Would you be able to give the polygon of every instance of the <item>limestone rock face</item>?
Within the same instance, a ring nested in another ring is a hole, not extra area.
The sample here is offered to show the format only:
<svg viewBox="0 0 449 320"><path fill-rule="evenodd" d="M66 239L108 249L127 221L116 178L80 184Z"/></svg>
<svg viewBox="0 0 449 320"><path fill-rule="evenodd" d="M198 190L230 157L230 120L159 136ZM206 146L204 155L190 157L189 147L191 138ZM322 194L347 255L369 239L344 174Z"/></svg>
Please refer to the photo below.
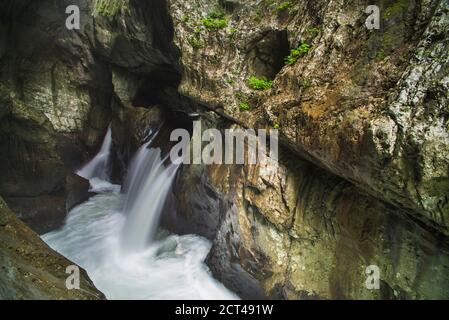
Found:
<svg viewBox="0 0 449 320"><path fill-rule="evenodd" d="M448 81L447 38L448 21L446 1L385 1L381 3L381 30L368 30L365 26L365 2L359 1L349 5L339 1L290 2L289 9L281 9L278 2L258 0L234 3L199 0L192 1L172 0L170 6L175 28L175 42L182 52L183 78L179 89L182 93L213 109L217 109L251 127L279 126L283 143L293 152L352 182L365 191L391 204L409 209L418 218L429 224L436 224L448 235L449 208L447 198L449 159L447 117ZM266 91L254 91L249 88L247 82L250 76L270 76L266 69L275 70L275 65L263 49L267 41L274 52L284 52L286 46L292 49L303 43L310 46L293 64L278 68L273 87ZM201 21L210 13L219 10L226 11L227 28L206 28ZM241 102L250 105L251 111L239 111Z"/></svg>
<svg viewBox="0 0 449 320"><path fill-rule="evenodd" d="M448 299L449 255L447 238L415 220L411 220L408 212L381 201L362 191L352 184L306 161L297 159L288 152L282 152L279 164L267 158L256 166L199 165L183 167L179 184L183 186L196 186L190 193L177 193L181 206L178 210L185 232L195 232L210 238L213 233L214 244L207 261L215 276L243 298L320 299ZM368 290L365 284L367 278L366 269L373 264L380 269L380 290Z"/></svg>
<svg viewBox="0 0 449 320"><path fill-rule="evenodd" d="M0 299L67 299L88 300L105 299L104 295L98 291L88 278L86 272L81 269L80 286L81 290L67 290L66 285L66 279L70 275L66 273L66 267L75 265L74 263L66 259L51 249L32 231L11 212L5 202L0 198L0 295Z"/></svg>
<svg viewBox="0 0 449 320"><path fill-rule="evenodd" d="M146 122L140 118L146 113L146 108L159 104L158 92L169 82L177 77L175 63L177 52L171 41L171 28L165 1L157 1L143 5L138 1L86 1L80 0L49 3L26 1L6 1L1 13L0 36L1 52L0 71L0 161L0 193L20 216L40 232L56 226L64 220L67 209L74 203L68 181L72 173L81 167L99 149L108 124L113 122L115 144L119 145L127 139L129 131L136 130L137 137L127 152L131 153L140 141ZM65 9L70 4L79 6L81 13L81 30L67 30L65 23L67 16Z"/></svg>
<svg viewBox="0 0 449 320"><path fill-rule="evenodd" d="M262 297L294 299L355 299L448 298L448 238L449 138L447 122L448 78L447 34L449 18L447 1L381 1L381 30L368 30L365 26L367 2L359 1L349 4L339 1L291 1L285 9L276 1L254 0L243 1L169 0L174 26L174 40L181 52L182 76L179 92L200 104L203 117L215 112L240 127L261 128L279 128L283 155L279 164L263 162L257 166L185 166L178 182L181 186L202 184L190 195L179 195L181 220L191 222L188 228L209 237L215 233L214 245L207 261L216 277L243 297L256 298ZM371 265L378 265L381 276L380 290L367 290L365 269ZM247 81L252 76L273 80L272 88L260 91L251 89ZM302 45L307 44L304 52L284 65L278 55ZM225 21L220 28L203 21L212 16ZM250 110L240 108L243 102Z"/></svg>

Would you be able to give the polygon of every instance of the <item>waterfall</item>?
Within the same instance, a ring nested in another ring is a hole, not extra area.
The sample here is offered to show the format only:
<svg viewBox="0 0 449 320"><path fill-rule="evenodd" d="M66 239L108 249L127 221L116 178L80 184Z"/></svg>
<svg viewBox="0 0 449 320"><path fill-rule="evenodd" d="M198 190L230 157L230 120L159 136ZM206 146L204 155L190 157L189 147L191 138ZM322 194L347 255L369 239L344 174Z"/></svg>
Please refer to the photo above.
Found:
<svg viewBox="0 0 449 320"><path fill-rule="evenodd" d="M110 299L237 299L238 297L213 278L204 261L213 243L197 235L176 235L164 230L157 230L160 216L179 166L171 164L163 158L160 149L151 148L151 140L143 144L134 157L131 164L121 192L120 187L101 180L97 176L107 177L108 166L111 143L111 133L109 128L99 154L78 173L89 178L93 190L98 194L71 210L63 227L48 234L41 236L51 247L86 269L97 287Z"/></svg>
<svg viewBox="0 0 449 320"><path fill-rule="evenodd" d="M164 165L165 159L162 158L161 149L150 148L151 141L142 146L137 153L131 164L129 172L124 184L125 196L125 200L124 211L127 217L122 234L122 248L127 252L143 251L154 238L156 233L161 213L163 209L169 192L176 174L178 166L173 164Z"/></svg>
<svg viewBox="0 0 449 320"><path fill-rule="evenodd" d="M154 239L157 229L160 216L165 204L165 201L175 176L178 166L171 164L166 167L164 163L166 159L162 159L161 150L150 147L151 143L158 132L149 131L148 136L151 137L149 141L142 145L132 160L123 188L125 194L124 211L126 219L122 234L122 247L125 252L133 252L143 250L147 247L150 241ZM110 152L112 140L111 126L109 126L101 148L97 155L85 166L76 173L89 180L92 186L91 191L105 192L111 189L110 184L104 185L109 179L110 161Z"/></svg>
<svg viewBox="0 0 449 320"><path fill-rule="evenodd" d="M91 179L96 178L105 181L109 181L110 169L110 151L112 143L112 136L111 123L108 128L100 150L96 156L88 163L76 173L80 176L86 179Z"/></svg>

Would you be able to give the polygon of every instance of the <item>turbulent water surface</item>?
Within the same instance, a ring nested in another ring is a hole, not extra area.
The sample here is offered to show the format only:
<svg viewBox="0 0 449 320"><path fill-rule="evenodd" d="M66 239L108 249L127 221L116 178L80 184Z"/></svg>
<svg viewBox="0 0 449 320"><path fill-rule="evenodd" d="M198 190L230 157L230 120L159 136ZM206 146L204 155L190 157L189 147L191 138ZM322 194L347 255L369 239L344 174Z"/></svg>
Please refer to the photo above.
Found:
<svg viewBox="0 0 449 320"><path fill-rule="evenodd" d="M204 262L206 256L212 244L206 239L195 235L188 235L180 236L160 230L155 241L150 244L145 250L139 252L127 253L121 250L121 236L126 217L121 211L124 196L118 192L119 186L111 186L108 192L106 182L96 186L105 193L96 195L86 202L71 211L65 225L62 229L44 235L43 239L53 248L87 270L89 275L97 287L110 299L230 299L238 298L211 276Z"/></svg>
<svg viewBox="0 0 449 320"><path fill-rule="evenodd" d="M151 141L146 143L140 148L131 164L129 173L125 180L123 194L120 186L107 182L109 169L109 156L111 145L111 131L109 127L100 151L78 174L90 180L91 190L98 194L70 212L63 228L47 234L42 237L50 246L87 270L89 275L97 287L110 299L233 299L237 297L212 277L204 261L212 244L206 239L196 235L188 235L180 236L158 229L159 220L178 167L174 165L166 165L159 149L150 148Z"/></svg>

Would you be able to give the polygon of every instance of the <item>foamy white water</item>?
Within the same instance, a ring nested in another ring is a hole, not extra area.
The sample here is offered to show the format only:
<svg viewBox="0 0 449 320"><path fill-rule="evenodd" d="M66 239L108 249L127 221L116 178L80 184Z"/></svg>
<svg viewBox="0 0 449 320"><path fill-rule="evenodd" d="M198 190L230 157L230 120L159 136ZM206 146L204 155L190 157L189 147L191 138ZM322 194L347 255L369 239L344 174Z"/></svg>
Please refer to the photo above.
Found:
<svg viewBox="0 0 449 320"><path fill-rule="evenodd" d="M71 211L65 225L62 229L46 234L42 238L54 249L86 269L90 277L99 290L103 292L108 299L235 299L239 298L228 290L212 276L204 261L212 245L207 239L194 235L179 236L160 230L154 242L149 245L144 251L126 254L120 248L121 236L126 217L121 211L123 204L123 194L110 192L97 195Z"/></svg>
<svg viewBox="0 0 449 320"><path fill-rule="evenodd" d="M133 252L145 250L149 242L155 238L157 228L162 211L168 194L172 185L178 166L172 164L165 167L164 161L161 157L161 150L150 148L145 145L138 152L131 165L130 173L125 182L130 187L126 191L126 197L124 211L128 216L123 231L123 239L122 243L123 249L127 252Z"/></svg>
<svg viewBox="0 0 449 320"><path fill-rule="evenodd" d="M93 159L77 172L78 175L86 179L97 178L105 181L109 179L110 163L110 153L112 142L112 134L111 125L109 125L106 135L103 141L101 149L98 153Z"/></svg>
<svg viewBox="0 0 449 320"><path fill-rule="evenodd" d="M99 154L82 170L85 177L90 178L91 190L99 194L73 209L69 214L65 225L59 230L43 235L42 239L54 249L84 268L96 286L110 299L239 299L213 277L204 262L212 243L205 238L195 235L178 236L158 229L159 219L178 167L174 165L164 165L160 150L149 148L151 142L146 143L140 148L131 164L128 176L125 181L125 194L120 193L121 187L99 178L101 172L107 172L109 158L111 133L109 128Z"/></svg>

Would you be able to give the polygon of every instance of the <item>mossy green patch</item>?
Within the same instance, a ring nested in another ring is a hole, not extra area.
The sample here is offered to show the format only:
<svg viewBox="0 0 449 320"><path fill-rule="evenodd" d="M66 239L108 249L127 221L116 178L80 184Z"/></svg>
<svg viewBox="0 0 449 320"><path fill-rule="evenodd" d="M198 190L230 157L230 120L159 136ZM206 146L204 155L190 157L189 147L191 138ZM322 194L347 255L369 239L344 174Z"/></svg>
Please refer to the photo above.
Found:
<svg viewBox="0 0 449 320"><path fill-rule="evenodd" d="M289 55L284 59L285 64L290 65L291 65L295 64L300 57L305 55L310 51L311 47L310 45L304 42L301 42L301 43L298 47L291 50Z"/></svg>
<svg viewBox="0 0 449 320"><path fill-rule="evenodd" d="M200 20L201 25L202 25L209 30L217 30L226 28L228 25L228 20L226 17L225 13L219 10L215 10L210 13L204 18Z"/></svg>
<svg viewBox="0 0 449 320"><path fill-rule="evenodd" d="M382 18L385 19L391 18L397 16L402 15L407 11L410 4L410 0L393 0L387 2L386 7L383 11Z"/></svg>
<svg viewBox="0 0 449 320"><path fill-rule="evenodd" d="M125 3L125 0L96 0L94 8L94 15L100 15L106 17L114 17L122 8Z"/></svg>
<svg viewBox="0 0 449 320"><path fill-rule="evenodd" d="M248 84L251 89L256 90L266 90L272 87L273 83L274 82L265 78L258 78L253 76L248 79Z"/></svg>
<svg viewBox="0 0 449 320"><path fill-rule="evenodd" d="M250 108L249 104L245 102L241 102L239 105L240 112L241 111L246 111L250 110Z"/></svg>
<svg viewBox="0 0 449 320"><path fill-rule="evenodd" d="M294 4L290 1L285 1L283 2L279 5L276 7L277 12L278 11L286 11L291 9L293 5Z"/></svg>
<svg viewBox="0 0 449 320"><path fill-rule="evenodd" d="M197 49L203 47L204 43L197 35L194 35L190 37L189 36L188 40L189 44L193 47L191 48Z"/></svg>

